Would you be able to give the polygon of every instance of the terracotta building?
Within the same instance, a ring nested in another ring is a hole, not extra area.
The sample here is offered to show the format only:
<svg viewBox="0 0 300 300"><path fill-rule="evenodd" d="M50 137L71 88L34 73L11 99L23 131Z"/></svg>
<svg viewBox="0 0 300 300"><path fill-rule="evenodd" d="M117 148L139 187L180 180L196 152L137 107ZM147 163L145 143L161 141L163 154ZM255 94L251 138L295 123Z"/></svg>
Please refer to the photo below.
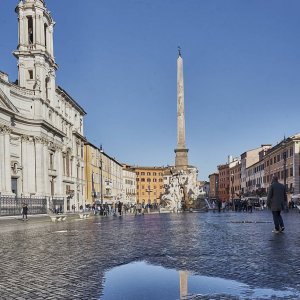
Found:
<svg viewBox="0 0 300 300"><path fill-rule="evenodd" d="M217 190L218 196L218 198L223 202L228 201L230 197L230 184L229 167L229 163L221 165L218 166L219 177L218 192Z"/></svg>
<svg viewBox="0 0 300 300"><path fill-rule="evenodd" d="M229 169L230 179L230 199L235 199L240 198L241 194L241 163L239 159L236 160L230 163Z"/></svg>
<svg viewBox="0 0 300 300"><path fill-rule="evenodd" d="M214 173L209 175L209 182L210 186L209 193L209 198L212 199L217 198L218 183L219 179L219 175L218 173Z"/></svg>

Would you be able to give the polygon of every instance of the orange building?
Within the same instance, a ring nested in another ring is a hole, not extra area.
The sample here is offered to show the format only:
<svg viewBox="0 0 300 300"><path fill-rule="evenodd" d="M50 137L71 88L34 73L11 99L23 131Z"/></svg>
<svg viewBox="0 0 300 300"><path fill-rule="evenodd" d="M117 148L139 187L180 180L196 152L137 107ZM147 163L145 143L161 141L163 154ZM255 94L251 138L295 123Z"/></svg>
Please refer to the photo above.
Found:
<svg viewBox="0 0 300 300"><path fill-rule="evenodd" d="M159 204L161 195L164 193L163 174L166 168L162 167L133 167L136 174L136 181L137 187L136 185L137 197L137 203L146 203L144 204L150 203L154 204L155 203Z"/></svg>
<svg viewBox="0 0 300 300"><path fill-rule="evenodd" d="M219 175L218 173L214 173L209 175L209 182L210 186L209 193L209 198L212 199L217 198L217 187L219 179Z"/></svg>
<svg viewBox="0 0 300 300"><path fill-rule="evenodd" d="M230 182L230 199L234 199L242 197L241 196L241 165L240 160L238 160L231 162L229 166Z"/></svg>
<svg viewBox="0 0 300 300"><path fill-rule="evenodd" d="M218 190L217 189L218 198L223 202L227 201L229 200L230 190L229 168L229 164L224 164L218 166L219 177Z"/></svg>

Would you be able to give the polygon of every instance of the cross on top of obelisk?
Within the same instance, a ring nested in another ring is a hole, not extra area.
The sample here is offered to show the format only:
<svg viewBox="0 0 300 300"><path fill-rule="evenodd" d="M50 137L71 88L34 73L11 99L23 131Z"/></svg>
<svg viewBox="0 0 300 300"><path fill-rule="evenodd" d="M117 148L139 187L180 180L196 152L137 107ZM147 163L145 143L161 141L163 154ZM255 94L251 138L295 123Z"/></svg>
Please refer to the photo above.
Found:
<svg viewBox="0 0 300 300"><path fill-rule="evenodd" d="M181 58L181 48L182 47L178 46L178 54Z"/></svg>

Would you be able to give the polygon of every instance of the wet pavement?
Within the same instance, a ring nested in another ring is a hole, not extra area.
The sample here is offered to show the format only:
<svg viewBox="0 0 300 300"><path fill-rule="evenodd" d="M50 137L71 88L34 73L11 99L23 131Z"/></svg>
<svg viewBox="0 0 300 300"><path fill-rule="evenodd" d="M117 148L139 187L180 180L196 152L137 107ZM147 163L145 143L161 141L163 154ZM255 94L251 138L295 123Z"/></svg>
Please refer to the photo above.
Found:
<svg viewBox="0 0 300 300"><path fill-rule="evenodd" d="M183 299L300 299L300 214L296 211L283 214L286 229L284 233L276 234L272 233L273 226L271 213L267 210L251 213L212 213L156 214L135 216L129 215L121 217L94 217L84 220L72 218L65 222L51 223L49 218L43 217L30 218L26 223L15 219L0 219L0 299L133 299L165 300L180 299L180 295L174 296L172 292L173 281L165 276L161 277L166 293L160 292L156 284L141 284L140 273L129 269L126 274L135 284L128 284L127 295L116 293L108 298L109 293L108 286L115 291L120 290L124 276L120 273L116 277L115 283L111 282L109 272L120 266L129 265L134 262L147 264L153 267L160 267L164 270L185 271L190 274L189 287L193 286L192 276L207 278L205 285L206 289L192 291ZM144 292L137 297L130 291L140 290ZM220 282L224 289L214 289ZM261 290L268 291L268 294L259 294ZM228 281L238 283L231 286Z"/></svg>

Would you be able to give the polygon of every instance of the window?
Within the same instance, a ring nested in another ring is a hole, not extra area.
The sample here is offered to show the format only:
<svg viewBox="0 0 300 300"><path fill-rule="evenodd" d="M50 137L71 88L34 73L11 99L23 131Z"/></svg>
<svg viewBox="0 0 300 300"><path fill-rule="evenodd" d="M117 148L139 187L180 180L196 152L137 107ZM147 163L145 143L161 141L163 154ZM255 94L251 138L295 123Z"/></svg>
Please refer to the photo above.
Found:
<svg viewBox="0 0 300 300"><path fill-rule="evenodd" d="M28 71L29 75L29 79L31 79L32 81L33 77L33 70L30 70Z"/></svg>
<svg viewBox="0 0 300 300"><path fill-rule="evenodd" d="M155 178L154 177L153 182L157 182L157 179Z"/></svg>
<svg viewBox="0 0 300 300"><path fill-rule="evenodd" d="M49 79L47 77L45 80L45 86L46 98L47 100L49 95L48 94L48 83Z"/></svg>
<svg viewBox="0 0 300 300"><path fill-rule="evenodd" d="M64 154L63 159L63 175L66 175L66 157Z"/></svg>
<svg viewBox="0 0 300 300"><path fill-rule="evenodd" d="M147 176L150 176L152 174L149 172L147 172Z"/></svg>
<svg viewBox="0 0 300 300"><path fill-rule="evenodd" d="M151 182L151 179L149 178L147 178L147 182Z"/></svg>
<svg viewBox="0 0 300 300"><path fill-rule="evenodd" d="M290 148L290 156L293 156L293 148Z"/></svg>
<svg viewBox="0 0 300 300"><path fill-rule="evenodd" d="M137 177L139 174L139 172L136 172Z"/></svg>
<svg viewBox="0 0 300 300"><path fill-rule="evenodd" d="M141 172L141 175L145 175L145 172Z"/></svg>
<svg viewBox="0 0 300 300"><path fill-rule="evenodd" d="M49 159L50 165L49 166L52 171L53 169L54 164L53 157L54 156L53 153L50 153L49 155Z"/></svg>
<svg viewBox="0 0 300 300"><path fill-rule="evenodd" d="M156 176L158 174L155 172L153 172L153 176Z"/></svg>
<svg viewBox="0 0 300 300"><path fill-rule="evenodd" d="M293 168L291 168L290 171L290 176L293 176Z"/></svg>
<svg viewBox="0 0 300 300"><path fill-rule="evenodd" d="M28 40L29 44L33 44L33 20L31 16L29 16L27 17L28 27Z"/></svg>
<svg viewBox="0 0 300 300"><path fill-rule="evenodd" d="M145 178L141 178L141 182L145 182Z"/></svg>
<svg viewBox="0 0 300 300"><path fill-rule="evenodd" d="M44 24L44 42L46 48L47 46L47 28L48 28L47 24Z"/></svg>

